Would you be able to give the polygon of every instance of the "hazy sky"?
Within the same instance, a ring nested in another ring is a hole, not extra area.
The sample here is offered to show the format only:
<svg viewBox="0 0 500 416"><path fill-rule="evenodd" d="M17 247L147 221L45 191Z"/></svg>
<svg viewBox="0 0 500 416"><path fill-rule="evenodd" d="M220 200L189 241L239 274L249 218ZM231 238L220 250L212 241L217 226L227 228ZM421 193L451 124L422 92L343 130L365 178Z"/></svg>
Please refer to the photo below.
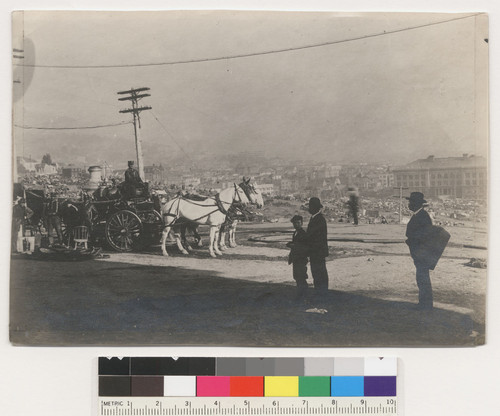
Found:
<svg viewBox="0 0 500 416"><path fill-rule="evenodd" d="M13 48L24 49L26 67L14 67L14 78L25 81L14 85L15 124L27 127L80 127L113 124L131 120L130 114L119 114L128 104L119 101L116 92L134 87L150 87L151 96L140 102L154 109L142 113L142 136L145 164L159 163L173 156L184 158L184 154L220 154L244 151L261 151L267 155L295 159L314 159L339 163L353 161L385 161L403 163L428 155L453 156L468 153L487 155L487 110L486 83L487 30L485 16L474 17L464 14L371 14L219 12L112 12L32 12L24 14L24 38L14 39ZM85 157L89 163L104 159L118 167L135 158L133 127L129 124L96 129L52 130L14 128L17 155L39 157L48 151L56 161L72 161Z"/></svg>

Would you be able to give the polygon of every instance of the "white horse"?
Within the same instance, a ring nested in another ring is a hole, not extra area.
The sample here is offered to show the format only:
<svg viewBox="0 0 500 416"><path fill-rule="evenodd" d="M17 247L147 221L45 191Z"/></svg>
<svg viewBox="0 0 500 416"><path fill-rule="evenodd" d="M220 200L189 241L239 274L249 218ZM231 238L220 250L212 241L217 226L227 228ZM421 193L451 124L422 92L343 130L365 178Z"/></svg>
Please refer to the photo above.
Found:
<svg viewBox="0 0 500 416"><path fill-rule="evenodd" d="M226 242L226 233L227 235L230 248L238 247L235 239L236 229L239 221L238 218L238 212L243 215L243 211L237 206L239 204L234 204L229 211L228 215L224 224L222 225L220 235L220 241L219 245L222 251L227 249ZM238 185L244 190L244 191L251 204L256 205L258 209L262 208L264 204L263 198L261 193L249 179L243 178L243 182Z"/></svg>
<svg viewBox="0 0 500 416"><path fill-rule="evenodd" d="M183 221L210 226L210 238L209 251L211 256L215 257L222 254L217 243L220 226L225 220L228 210L233 203L240 203L245 205L250 202L244 191L239 185L233 184L233 187L227 188L222 191L214 197L209 197L201 201L195 201L184 198L181 196L177 197L163 205L161 211L165 226L163 231L161 241L162 252L164 256L168 256L166 249L166 241L172 226L176 223L178 224ZM179 250L185 254L188 254L181 243L180 235L176 234L176 240Z"/></svg>
<svg viewBox="0 0 500 416"><path fill-rule="evenodd" d="M256 188L255 184L250 182L250 179L243 178L243 182L239 184L239 185L244 191L247 197L252 204L256 205L259 209L263 207L264 203L262 195L260 191Z"/></svg>
<svg viewBox="0 0 500 416"><path fill-rule="evenodd" d="M227 250L226 237L227 235L228 244L230 248L237 247L235 236L236 232L236 228L239 222L238 217L244 217L243 207L239 206L241 204L233 203L229 209L224 222L221 226L219 230L218 246L221 251ZM243 178L243 182L239 184L245 193L251 204L256 206L259 209L263 207L264 203L262 195L255 185L250 183L250 179ZM184 245L188 251L192 250L186 238L186 231L189 231L195 238L198 247L202 246L201 237L197 232L198 224L187 223L181 231L181 237Z"/></svg>

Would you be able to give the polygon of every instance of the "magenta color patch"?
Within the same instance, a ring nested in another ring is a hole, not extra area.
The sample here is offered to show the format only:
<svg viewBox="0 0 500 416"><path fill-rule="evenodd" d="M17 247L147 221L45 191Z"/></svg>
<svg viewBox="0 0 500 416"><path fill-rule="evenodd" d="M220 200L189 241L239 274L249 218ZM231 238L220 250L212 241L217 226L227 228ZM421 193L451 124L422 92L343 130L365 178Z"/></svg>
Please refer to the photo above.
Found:
<svg viewBox="0 0 500 416"><path fill-rule="evenodd" d="M204 397L230 397L230 376L197 376L197 396Z"/></svg>

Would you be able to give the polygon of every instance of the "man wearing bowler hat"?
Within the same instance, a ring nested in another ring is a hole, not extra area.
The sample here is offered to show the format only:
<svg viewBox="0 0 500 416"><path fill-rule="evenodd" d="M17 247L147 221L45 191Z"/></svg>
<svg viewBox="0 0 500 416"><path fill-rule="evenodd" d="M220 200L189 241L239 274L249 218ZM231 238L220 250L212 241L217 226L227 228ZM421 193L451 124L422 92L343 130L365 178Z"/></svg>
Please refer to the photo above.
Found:
<svg viewBox="0 0 500 416"><path fill-rule="evenodd" d="M420 192L412 192L409 198L405 198L409 200L408 208L414 213L407 225L406 234L407 239L406 243L409 247L416 269L416 279L419 292L419 299L418 308L424 310L429 310L433 308L433 297L430 276L428 260L425 255L422 255L423 250L427 244L428 232L429 227L432 226L432 221L429 215L424 209L424 205L427 201L424 199L424 195Z"/></svg>
<svg viewBox="0 0 500 416"><path fill-rule="evenodd" d="M312 197L309 201L309 205L308 210L311 216L306 232L308 239L309 249L310 266L316 292L322 295L327 293L328 289L328 273L326 267L326 261L325 259L328 255L327 232L327 225L326 220L321 212L323 207L318 197Z"/></svg>

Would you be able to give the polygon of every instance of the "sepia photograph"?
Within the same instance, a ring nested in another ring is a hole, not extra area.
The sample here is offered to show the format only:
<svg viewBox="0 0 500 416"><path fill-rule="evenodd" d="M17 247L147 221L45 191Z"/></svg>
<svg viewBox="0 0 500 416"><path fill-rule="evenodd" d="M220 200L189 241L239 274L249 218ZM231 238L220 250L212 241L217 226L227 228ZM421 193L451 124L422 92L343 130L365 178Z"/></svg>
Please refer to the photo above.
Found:
<svg viewBox="0 0 500 416"><path fill-rule="evenodd" d="M10 341L13 345L66 346L111 345L126 346L353 347L472 347L485 344L488 249L488 119L488 15L484 13L366 13L238 11L19 11L12 13L12 217L10 275Z"/></svg>

